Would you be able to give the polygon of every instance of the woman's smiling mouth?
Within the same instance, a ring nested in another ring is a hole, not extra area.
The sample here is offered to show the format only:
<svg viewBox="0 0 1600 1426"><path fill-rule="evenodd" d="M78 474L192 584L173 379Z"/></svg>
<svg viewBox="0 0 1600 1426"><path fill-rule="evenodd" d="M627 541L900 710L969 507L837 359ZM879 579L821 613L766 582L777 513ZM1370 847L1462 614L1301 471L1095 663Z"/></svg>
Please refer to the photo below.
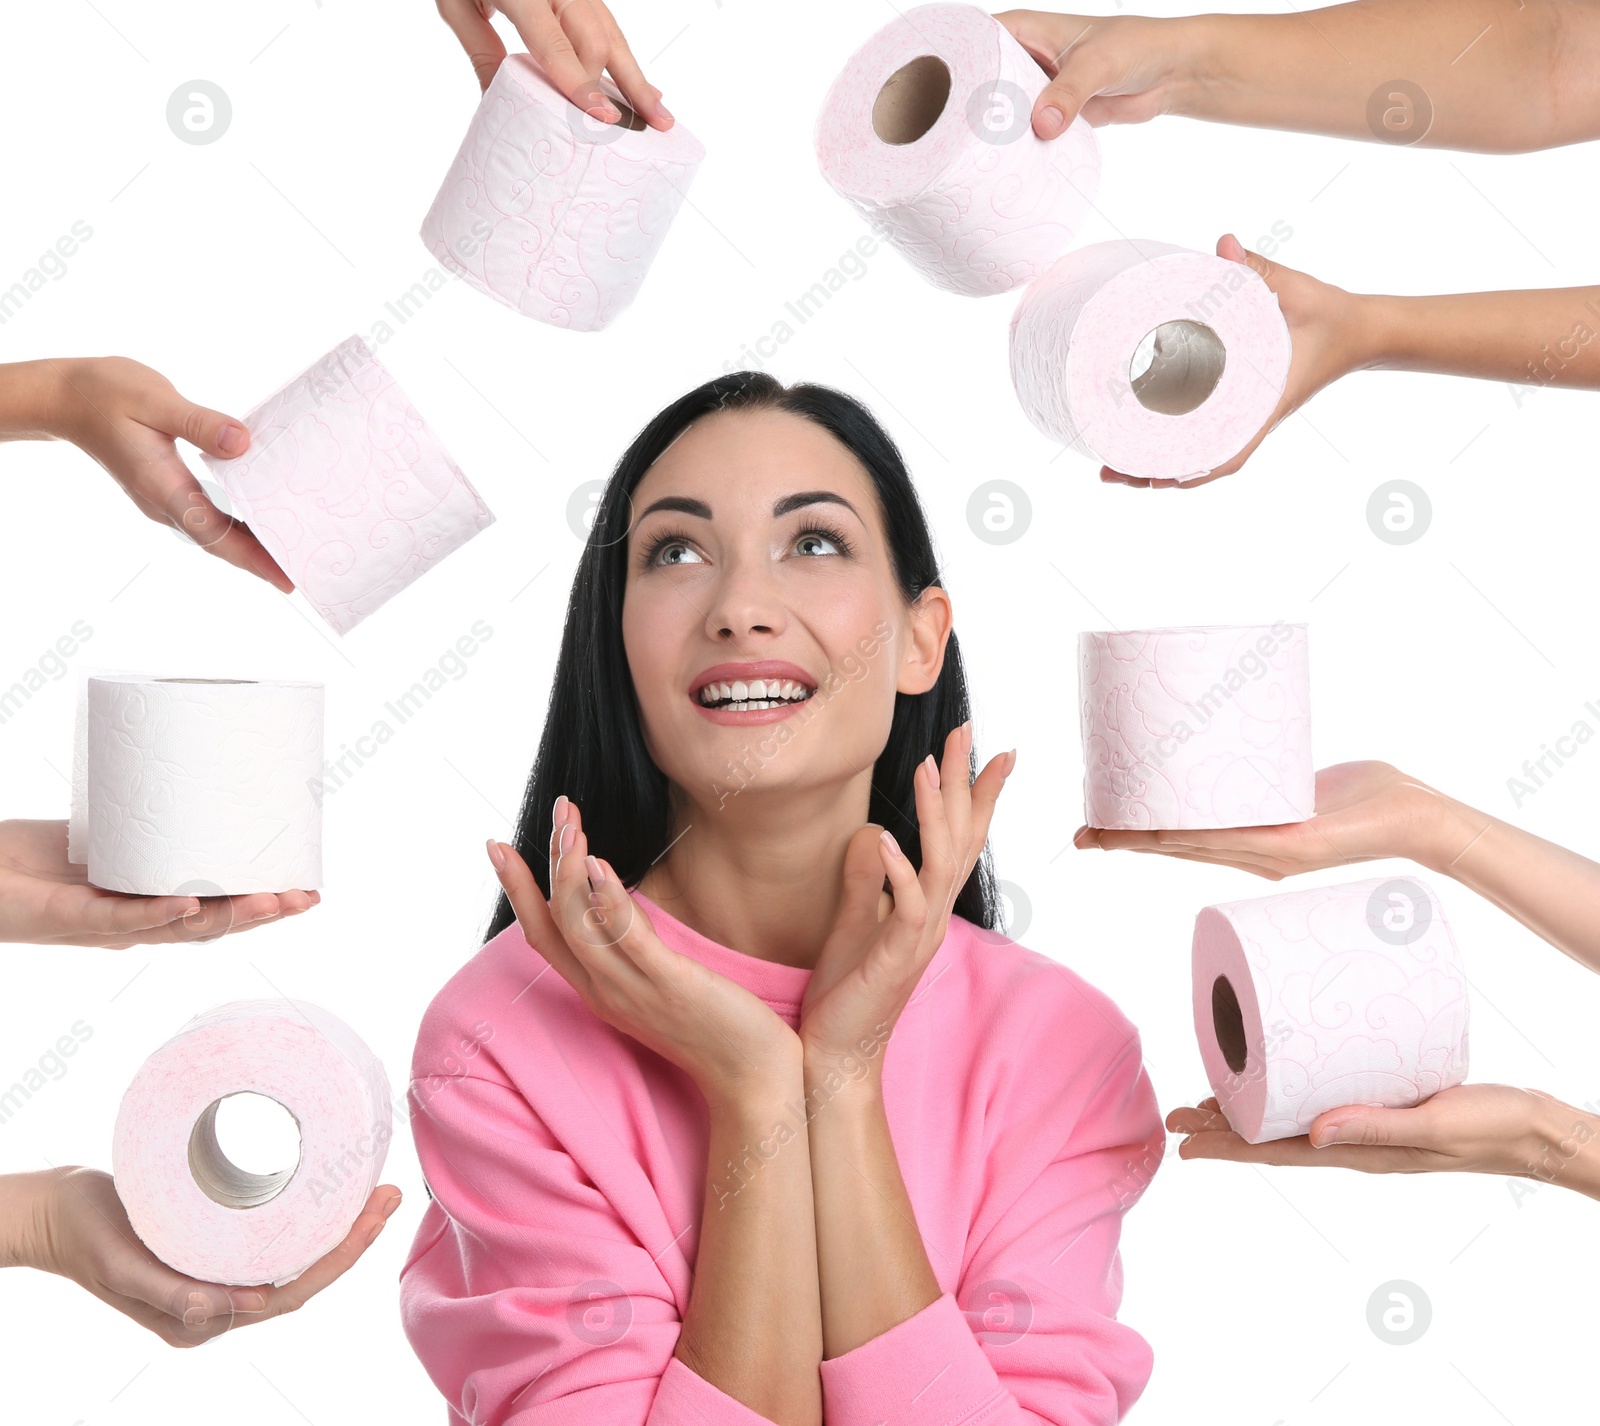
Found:
<svg viewBox="0 0 1600 1426"><path fill-rule="evenodd" d="M746 664L724 664L705 670L696 679L690 695L698 710L711 721L728 724L762 723L781 720L815 693L816 684L804 671L791 663L776 661L763 661Z"/></svg>

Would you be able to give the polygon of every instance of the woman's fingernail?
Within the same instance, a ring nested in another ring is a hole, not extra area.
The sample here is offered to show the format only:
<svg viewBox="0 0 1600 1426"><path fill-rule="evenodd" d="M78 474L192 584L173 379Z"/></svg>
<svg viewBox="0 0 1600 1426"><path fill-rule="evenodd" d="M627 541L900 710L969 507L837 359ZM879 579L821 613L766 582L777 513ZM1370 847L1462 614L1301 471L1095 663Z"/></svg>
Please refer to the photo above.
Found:
<svg viewBox="0 0 1600 1426"><path fill-rule="evenodd" d="M1064 124L1065 120L1063 111L1054 105L1048 105L1040 112L1040 126L1047 136L1052 136L1060 131Z"/></svg>
<svg viewBox="0 0 1600 1426"><path fill-rule="evenodd" d="M217 440L219 449L229 456L240 454L248 444L248 432L244 427L230 423L223 426L218 435Z"/></svg>
<svg viewBox="0 0 1600 1426"><path fill-rule="evenodd" d="M363 1249L370 1246L381 1232L385 1225L385 1221L381 1221L374 1225L364 1234L363 1243Z"/></svg>
<svg viewBox="0 0 1600 1426"><path fill-rule="evenodd" d="M1313 1140L1314 1147L1322 1147L1339 1142L1340 1126L1335 1124L1324 1127Z"/></svg>
<svg viewBox="0 0 1600 1426"><path fill-rule="evenodd" d="M585 862L588 878L593 886L598 886L604 884L606 880L605 872L599 860L594 855L590 854L585 857Z"/></svg>
<svg viewBox="0 0 1600 1426"><path fill-rule="evenodd" d="M489 857L497 872L503 872L507 864L507 860L504 852L500 845L492 838L487 841L487 850Z"/></svg>
<svg viewBox="0 0 1600 1426"><path fill-rule="evenodd" d="M561 829L560 837L558 845L558 851L563 854L570 850L575 839L575 829L569 824L564 824Z"/></svg>
<svg viewBox="0 0 1600 1426"><path fill-rule="evenodd" d="M558 796L553 805L553 822L554 826L560 826L565 822L569 805L569 799L563 794Z"/></svg>
<svg viewBox="0 0 1600 1426"><path fill-rule="evenodd" d="M880 835L881 839L895 857L903 857L904 855L897 841L888 830L884 829Z"/></svg>
<svg viewBox="0 0 1600 1426"><path fill-rule="evenodd" d="M262 1293L252 1290L230 1293L230 1301L235 1313L259 1313L265 1310L266 1302Z"/></svg>
<svg viewBox="0 0 1600 1426"><path fill-rule="evenodd" d="M938 790L940 786L939 774L937 764L931 752L924 760L934 789Z"/></svg>
<svg viewBox="0 0 1600 1426"><path fill-rule="evenodd" d="M398 1207L402 1200L403 1194L396 1193L389 1198L381 1210L385 1219L391 1217L394 1212Z"/></svg>
<svg viewBox="0 0 1600 1426"><path fill-rule="evenodd" d="M1014 747L1008 754L1008 762L1004 776L1009 777L1014 769L1016 762L1017 751Z"/></svg>

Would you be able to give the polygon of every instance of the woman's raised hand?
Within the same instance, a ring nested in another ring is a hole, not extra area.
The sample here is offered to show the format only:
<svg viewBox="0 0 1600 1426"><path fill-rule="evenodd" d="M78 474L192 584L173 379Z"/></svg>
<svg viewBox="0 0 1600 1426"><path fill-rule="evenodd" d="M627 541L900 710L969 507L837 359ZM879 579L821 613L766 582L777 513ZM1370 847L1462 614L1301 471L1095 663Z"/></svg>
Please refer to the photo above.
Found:
<svg viewBox="0 0 1600 1426"><path fill-rule="evenodd" d="M853 836L846 853L841 907L803 996L799 1036L806 1055L824 1061L874 1056L889 1035L946 932L954 902L982 851L999 794L1015 763L1015 750L992 758L973 782L967 781L972 735L970 720L946 737L942 772L931 753L913 777L922 853L922 871L916 872L887 830L869 823ZM893 907L880 921L879 904L885 874L892 885Z"/></svg>
<svg viewBox="0 0 1600 1426"><path fill-rule="evenodd" d="M557 799L549 855L551 896L547 902L535 878L514 846L490 840L487 850L527 941L565 978L594 1014L684 1070L713 1104L792 1075L799 1066L799 1042L793 1030L756 995L694 959L668 949L609 863L589 854L578 808L564 796Z"/></svg>

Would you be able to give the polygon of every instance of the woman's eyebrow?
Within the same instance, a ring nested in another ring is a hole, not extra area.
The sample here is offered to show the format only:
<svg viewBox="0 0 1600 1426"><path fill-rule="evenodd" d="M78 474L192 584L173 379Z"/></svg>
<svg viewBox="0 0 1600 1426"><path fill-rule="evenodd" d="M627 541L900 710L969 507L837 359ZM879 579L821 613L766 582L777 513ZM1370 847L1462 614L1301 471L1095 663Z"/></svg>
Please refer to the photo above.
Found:
<svg viewBox="0 0 1600 1426"><path fill-rule="evenodd" d="M834 492L818 490L794 493L780 498L773 506L772 512L774 519L808 505L819 503L836 503L842 505L861 518L854 505L841 495ZM664 496L653 502L637 517L640 521L658 511L674 511L708 520L712 518L711 508L705 502L691 497L677 496Z"/></svg>

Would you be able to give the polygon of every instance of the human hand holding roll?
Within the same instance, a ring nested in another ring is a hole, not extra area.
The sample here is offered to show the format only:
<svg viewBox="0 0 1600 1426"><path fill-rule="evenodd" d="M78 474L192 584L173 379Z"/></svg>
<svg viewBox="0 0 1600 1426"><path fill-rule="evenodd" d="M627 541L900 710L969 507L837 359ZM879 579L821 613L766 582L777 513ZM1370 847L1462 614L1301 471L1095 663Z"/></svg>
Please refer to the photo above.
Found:
<svg viewBox="0 0 1600 1426"><path fill-rule="evenodd" d="M0 1177L0 1266L29 1266L74 1280L95 1296L176 1347L199 1346L233 1327L259 1322L296 1310L346 1272L371 1245L401 1200L401 1191L390 1183L375 1188L344 1240L284 1287L232 1287L199 1281L169 1269L148 1250L132 1230L111 1176L95 1168L69 1167Z"/></svg>
<svg viewBox="0 0 1600 1426"><path fill-rule="evenodd" d="M1034 131L1050 140L1080 113L1090 124L1139 123L1163 113L1232 124L1304 131L1395 144L1494 152L1522 152L1600 136L1600 88L1592 81L1600 56L1600 15L1591 4L1536 0L1511 8L1492 0L1460 0L1445 8L1424 0L1358 0L1293 14L1211 14L1173 17L1105 16L1014 10L997 15L1052 79L1032 109ZM1456 63L1492 27L1498 42L1475 53L1472 67ZM1524 97L1533 92L1564 96L1561 103L1529 104Z"/></svg>
<svg viewBox="0 0 1600 1426"><path fill-rule="evenodd" d="M570 0L564 4L539 0L438 0L438 10L464 47L483 89L487 89L507 51L489 19L496 7L510 19L530 51L569 101L606 124L622 121L623 115L597 84L602 71L609 72L635 112L653 128L667 129L675 119L661 102L661 91L646 80L614 18L602 0Z"/></svg>
<svg viewBox="0 0 1600 1426"><path fill-rule="evenodd" d="M1168 1113L1166 1129L1184 1136L1178 1151L1183 1159L1205 1158L1283 1166L1335 1166L1371 1173L1459 1171L1508 1175L1550 1182L1600 1199L1600 1119L1540 1091L1497 1084L1462 1084L1443 1089L1415 1107L1389 1108L1358 1104L1331 1109L1318 1116L1308 1134L1251 1145L1232 1130L1215 1097Z"/></svg>
<svg viewBox="0 0 1600 1426"><path fill-rule="evenodd" d="M246 525L216 508L178 454L175 441L180 438L214 457L231 458L247 450L251 436L243 423L185 400L161 374L129 358L44 359L0 366L0 439L64 439L78 446L106 470L147 518L172 526L209 553L263 579L287 594L295 587Z"/></svg>
<svg viewBox="0 0 1600 1426"><path fill-rule="evenodd" d="M1077 848L1124 849L1232 866L1275 881L1295 874L1381 858L1405 858L1478 892L1566 955L1600 973L1600 864L1461 802L1381 761L1363 761L1332 765L1316 774L1316 816L1298 823L1217 830L1117 831L1081 827L1074 838ZM1524 772L1535 779L1554 755L1548 753Z"/></svg>
<svg viewBox="0 0 1600 1426"><path fill-rule="evenodd" d="M68 860L66 820L0 820L0 942L57 945L80 945L122 950L132 945L208 941L230 933L253 929L306 911L320 902L318 890L303 890L218 897L190 895L138 896L103 890L88 883L86 865Z"/></svg>

